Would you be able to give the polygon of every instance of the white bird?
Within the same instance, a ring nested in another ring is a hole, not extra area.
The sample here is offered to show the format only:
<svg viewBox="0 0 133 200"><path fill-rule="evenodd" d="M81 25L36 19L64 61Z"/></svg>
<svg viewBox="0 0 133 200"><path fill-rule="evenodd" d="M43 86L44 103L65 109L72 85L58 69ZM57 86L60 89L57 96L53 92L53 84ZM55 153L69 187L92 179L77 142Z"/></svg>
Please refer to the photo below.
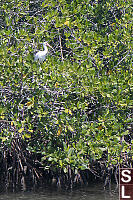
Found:
<svg viewBox="0 0 133 200"><path fill-rule="evenodd" d="M52 48L47 42L43 42L44 51L40 51L35 54L35 61L40 60L38 61L43 62L46 58L47 52L48 54L48 50L47 46L51 48Z"/></svg>

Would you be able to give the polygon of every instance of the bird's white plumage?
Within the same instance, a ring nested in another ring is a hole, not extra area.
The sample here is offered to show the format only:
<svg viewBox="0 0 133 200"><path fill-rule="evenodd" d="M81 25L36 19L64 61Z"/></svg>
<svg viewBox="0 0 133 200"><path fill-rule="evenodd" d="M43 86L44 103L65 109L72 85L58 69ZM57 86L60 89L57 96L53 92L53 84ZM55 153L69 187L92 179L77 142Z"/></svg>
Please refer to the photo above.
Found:
<svg viewBox="0 0 133 200"><path fill-rule="evenodd" d="M51 48L53 48L46 42L43 43L44 51L40 51L35 54L35 61L40 60L38 61L43 62L46 58L48 51L47 45L48 46Z"/></svg>
<svg viewBox="0 0 133 200"><path fill-rule="evenodd" d="M36 53L35 57L35 61L38 60L41 62L42 62L46 59L46 55L48 51L49 50L44 50L46 51L40 51L37 53Z"/></svg>

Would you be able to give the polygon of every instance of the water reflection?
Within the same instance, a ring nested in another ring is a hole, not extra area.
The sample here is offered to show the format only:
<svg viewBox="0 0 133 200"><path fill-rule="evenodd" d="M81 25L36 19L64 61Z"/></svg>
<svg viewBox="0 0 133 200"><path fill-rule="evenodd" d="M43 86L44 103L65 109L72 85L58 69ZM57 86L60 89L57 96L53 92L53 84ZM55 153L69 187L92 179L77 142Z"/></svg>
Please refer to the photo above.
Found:
<svg viewBox="0 0 133 200"><path fill-rule="evenodd" d="M49 189L42 189L38 191L16 193L15 195L14 193L2 194L0 196L0 200L118 200L118 189L114 187L117 187L113 185L110 191L106 189L105 191L102 186L96 185L92 185L94 186L89 186L77 189L70 191L57 190Z"/></svg>

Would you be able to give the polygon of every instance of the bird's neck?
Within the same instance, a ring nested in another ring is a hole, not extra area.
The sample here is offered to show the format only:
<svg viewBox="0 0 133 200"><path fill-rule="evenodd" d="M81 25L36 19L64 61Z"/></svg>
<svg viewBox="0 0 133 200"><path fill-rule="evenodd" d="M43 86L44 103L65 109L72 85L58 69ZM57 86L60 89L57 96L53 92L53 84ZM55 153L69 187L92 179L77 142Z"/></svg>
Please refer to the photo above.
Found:
<svg viewBox="0 0 133 200"><path fill-rule="evenodd" d="M44 51L47 51L47 46L44 44L43 43Z"/></svg>

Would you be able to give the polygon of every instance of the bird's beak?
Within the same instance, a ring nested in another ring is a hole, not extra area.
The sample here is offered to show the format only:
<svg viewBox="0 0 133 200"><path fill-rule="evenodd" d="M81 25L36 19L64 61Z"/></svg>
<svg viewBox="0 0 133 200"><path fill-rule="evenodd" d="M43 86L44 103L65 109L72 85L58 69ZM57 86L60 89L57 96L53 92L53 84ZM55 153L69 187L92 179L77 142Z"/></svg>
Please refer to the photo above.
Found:
<svg viewBox="0 0 133 200"><path fill-rule="evenodd" d="M52 46L50 46L47 42L47 46L53 49Z"/></svg>

